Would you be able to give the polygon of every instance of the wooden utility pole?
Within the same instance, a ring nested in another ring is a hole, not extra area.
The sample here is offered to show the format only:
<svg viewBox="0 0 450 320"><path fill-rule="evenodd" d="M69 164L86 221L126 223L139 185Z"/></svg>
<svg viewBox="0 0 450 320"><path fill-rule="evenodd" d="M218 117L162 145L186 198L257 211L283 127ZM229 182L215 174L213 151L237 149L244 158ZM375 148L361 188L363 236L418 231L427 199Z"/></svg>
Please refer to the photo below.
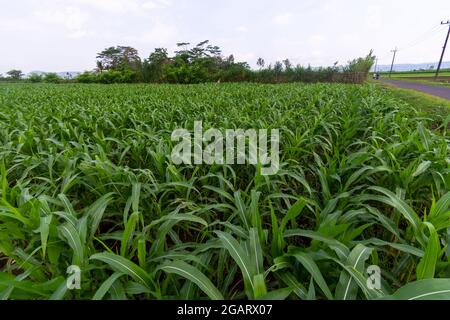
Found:
<svg viewBox="0 0 450 320"><path fill-rule="evenodd" d="M391 52L393 52L393 57L391 67L390 69L389 78L391 78L391 73L392 73L395 60L396 54L398 50L396 47L393 51L392 49Z"/></svg>
<svg viewBox="0 0 450 320"><path fill-rule="evenodd" d="M450 20L447 20L447 22L441 22L441 25L449 25L449 29L446 38L443 48L439 63L437 68L436 73L434 80L436 81L438 77L441 66L444 56L444 55L446 48L450 33Z"/></svg>

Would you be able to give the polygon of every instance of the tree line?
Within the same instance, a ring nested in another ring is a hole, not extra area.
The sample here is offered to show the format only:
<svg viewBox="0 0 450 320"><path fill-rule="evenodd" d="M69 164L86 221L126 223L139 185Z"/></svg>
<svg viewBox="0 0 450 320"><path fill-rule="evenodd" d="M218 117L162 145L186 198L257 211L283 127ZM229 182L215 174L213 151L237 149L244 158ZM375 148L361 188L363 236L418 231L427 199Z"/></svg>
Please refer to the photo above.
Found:
<svg viewBox="0 0 450 320"><path fill-rule="evenodd" d="M352 60L344 66L338 66L337 61L333 66L324 68L315 68L298 65L294 66L289 59L266 65L264 58L258 58L257 62L258 70L252 70L247 62L237 62L233 55L223 56L221 48L210 44L207 39L195 45L185 42L177 43L177 49L171 57L166 48L157 48L146 58L142 60L136 49L128 46L118 46L106 48L96 55L96 66L94 70L81 73L73 79L69 77L63 78L54 73L40 74L32 74L24 80L31 82L49 82L53 83L64 82L95 83L168 83L191 84L209 82L252 82L271 83L294 82L344 82L359 83L365 80L374 62L375 58L372 51L365 57ZM3 80L11 80L20 81L24 76L20 70L11 70Z"/></svg>

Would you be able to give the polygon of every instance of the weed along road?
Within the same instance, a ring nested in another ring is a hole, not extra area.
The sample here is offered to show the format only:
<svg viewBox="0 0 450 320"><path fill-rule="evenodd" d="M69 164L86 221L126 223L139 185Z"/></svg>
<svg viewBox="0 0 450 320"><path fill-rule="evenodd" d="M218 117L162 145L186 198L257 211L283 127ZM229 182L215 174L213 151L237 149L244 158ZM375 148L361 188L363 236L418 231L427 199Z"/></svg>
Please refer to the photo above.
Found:
<svg viewBox="0 0 450 320"><path fill-rule="evenodd" d="M450 100L450 87L445 87L435 86L418 83L407 82L396 80L383 80L383 82L388 83L401 88L410 89L418 91L449 100Z"/></svg>

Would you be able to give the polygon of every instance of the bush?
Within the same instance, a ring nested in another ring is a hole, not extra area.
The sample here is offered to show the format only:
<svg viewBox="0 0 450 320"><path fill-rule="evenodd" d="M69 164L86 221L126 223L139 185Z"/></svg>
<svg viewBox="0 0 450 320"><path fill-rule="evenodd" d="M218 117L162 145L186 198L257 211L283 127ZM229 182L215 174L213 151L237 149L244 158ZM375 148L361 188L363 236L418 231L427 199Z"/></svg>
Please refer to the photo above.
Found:
<svg viewBox="0 0 450 320"><path fill-rule="evenodd" d="M129 70L118 71L114 70L106 71L99 73L95 73L85 72L77 76L75 80L80 83L100 83L104 84L123 83L133 83L138 81L138 75L135 71Z"/></svg>
<svg viewBox="0 0 450 320"><path fill-rule="evenodd" d="M47 73L43 78L44 82L49 83L61 83L63 79L60 77L55 73Z"/></svg>
<svg viewBox="0 0 450 320"><path fill-rule="evenodd" d="M28 81L30 81L32 83L38 83L43 81L43 76L37 73L33 73L28 77Z"/></svg>
<svg viewBox="0 0 450 320"><path fill-rule="evenodd" d="M78 75L75 79L76 82L83 83L93 83L97 82L96 78L96 74L91 73L89 72L85 72L83 73Z"/></svg>

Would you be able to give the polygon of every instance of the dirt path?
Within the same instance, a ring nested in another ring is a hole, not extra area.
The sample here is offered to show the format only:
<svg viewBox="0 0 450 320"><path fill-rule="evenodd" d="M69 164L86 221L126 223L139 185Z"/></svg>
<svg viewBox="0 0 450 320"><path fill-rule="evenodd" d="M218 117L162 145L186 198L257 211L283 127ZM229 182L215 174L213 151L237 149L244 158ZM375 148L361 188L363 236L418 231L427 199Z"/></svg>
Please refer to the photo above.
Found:
<svg viewBox="0 0 450 320"><path fill-rule="evenodd" d="M444 87L434 86L418 83L407 82L396 80L382 80L383 82L388 83L401 88L411 89L425 93L435 96L450 100L450 87Z"/></svg>

